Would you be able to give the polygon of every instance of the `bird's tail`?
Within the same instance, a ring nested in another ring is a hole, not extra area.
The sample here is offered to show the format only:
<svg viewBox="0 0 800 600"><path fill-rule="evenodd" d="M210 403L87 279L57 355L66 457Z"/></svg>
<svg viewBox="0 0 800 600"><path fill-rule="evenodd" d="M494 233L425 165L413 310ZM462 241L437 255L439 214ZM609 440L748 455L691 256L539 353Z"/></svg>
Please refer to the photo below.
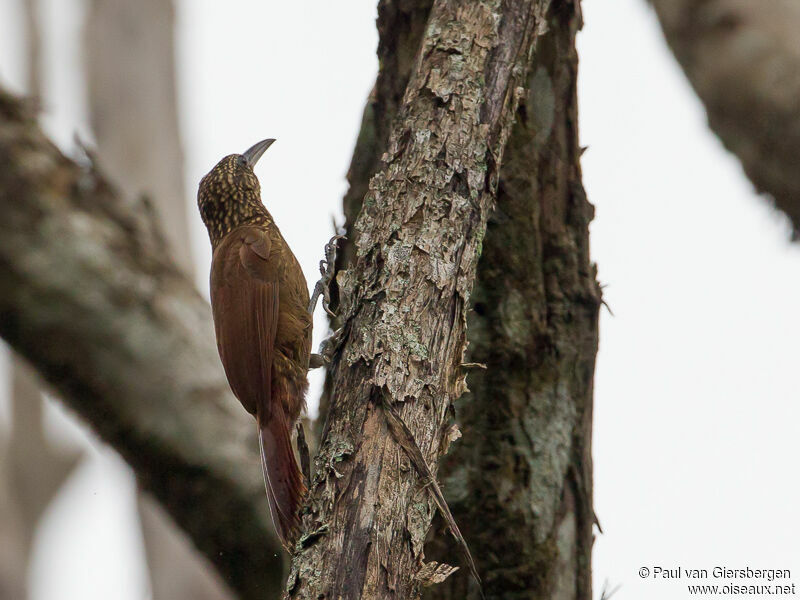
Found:
<svg viewBox="0 0 800 600"><path fill-rule="evenodd" d="M275 410L268 421L262 423L262 417L258 417L259 441L262 467L272 520L276 530L285 548L291 553L300 525L298 510L306 489L292 448L288 421L281 410Z"/></svg>

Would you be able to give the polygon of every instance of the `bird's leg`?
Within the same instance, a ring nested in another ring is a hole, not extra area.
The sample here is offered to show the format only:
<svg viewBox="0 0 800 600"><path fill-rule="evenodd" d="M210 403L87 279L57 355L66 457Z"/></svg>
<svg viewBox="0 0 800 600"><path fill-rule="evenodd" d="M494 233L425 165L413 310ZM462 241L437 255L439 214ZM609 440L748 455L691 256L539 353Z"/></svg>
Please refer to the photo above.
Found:
<svg viewBox="0 0 800 600"><path fill-rule="evenodd" d="M320 262L319 268L322 277L315 285L309 304L309 312L313 314L320 295L323 297L323 307L326 313L331 317L337 316L329 309L330 297L329 286L334 277L336 256L339 239L346 239L346 236L339 234L335 234L325 246L324 251L325 257Z"/></svg>
<svg viewBox="0 0 800 600"><path fill-rule="evenodd" d="M338 344L343 328L340 328L335 331L327 338L320 343L319 353L312 353L310 358L309 369L313 369L321 367L330 363L334 352Z"/></svg>
<svg viewBox="0 0 800 600"><path fill-rule="evenodd" d="M331 317L337 317L329 308L330 300L329 286L334 277L336 256L338 247L338 241L347 237L338 233L329 240L324 249L325 257L320 262L320 272L322 277L315 285L309 304L309 312L313 315L318 299L322 295L324 311ZM321 342L319 354L311 354L309 365L310 369L318 368L330 363L331 358L342 329L338 329L330 336Z"/></svg>

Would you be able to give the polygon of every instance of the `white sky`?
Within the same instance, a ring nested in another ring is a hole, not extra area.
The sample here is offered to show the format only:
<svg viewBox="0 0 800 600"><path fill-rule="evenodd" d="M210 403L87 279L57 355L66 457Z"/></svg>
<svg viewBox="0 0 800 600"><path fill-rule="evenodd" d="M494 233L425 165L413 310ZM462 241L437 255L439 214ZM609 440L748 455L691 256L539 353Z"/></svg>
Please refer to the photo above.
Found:
<svg viewBox="0 0 800 600"><path fill-rule="evenodd" d="M656 21L642 0L584 1L585 29L579 36L581 129L585 186L598 212L592 227L592 251L614 317L603 311L596 383L594 445L596 510L605 531L595 543L594 566L597 597L604 580L623 585L614 600L687 598L685 583L639 579L640 566L791 568L800 584L800 522L795 511L800 492L795 461L800 452L799 384L794 369L800 321L800 247L789 245L789 225L754 194L739 165L706 128L704 112L662 41ZM178 52L187 184L199 286L205 291L210 248L193 204L197 181L221 157L269 136L279 139L258 166L264 198L312 282L345 187L345 176L363 106L377 68L374 0L278 2L187 0L179 2ZM32 572L34 600L140 600L148 595L135 520L132 480L112 451L96 451L65 487L43 524ZM90 139L79 77L82 0L44 0L47 70L45 125L61 146L69 150L75 130ZM0 0L0 81L21 91L24 71L18 0ZM64 419L55 408L48 422L63 429ZM323 319L317 319L317 338L324 333Z"/></svg>

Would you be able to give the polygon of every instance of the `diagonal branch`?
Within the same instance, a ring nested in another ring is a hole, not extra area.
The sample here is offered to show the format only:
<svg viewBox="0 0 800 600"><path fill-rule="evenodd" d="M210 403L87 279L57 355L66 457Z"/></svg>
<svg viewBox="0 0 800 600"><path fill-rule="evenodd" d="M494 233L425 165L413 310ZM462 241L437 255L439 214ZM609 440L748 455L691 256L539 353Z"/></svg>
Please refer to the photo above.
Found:
<svg viewBox="0 0 800 600"><path fill-rule="evenodd" d="M800 25L800 4L792 0L651 0L659 19L667 41L706 109L710 126L727 148L739 158L747 175L759 191L770 195L778 208L790 218L796 238L800 233L800 89L800 46L797 35Z"/></svg>
<svg viewBox="0 0 800 600"><path fill-rule="evenodd" d="M83 169L60 154L38 129L33 112L17 99L0 91L0 233L0 334L41 373L65 401L133 466L141 483L157 497L243 599L277 595L281 586L280 551L271 533L251 421L231 396L216 353L208 304L197 294L191 281L174 266L146 202L131 203L121 198L97 172Z"/></svg>

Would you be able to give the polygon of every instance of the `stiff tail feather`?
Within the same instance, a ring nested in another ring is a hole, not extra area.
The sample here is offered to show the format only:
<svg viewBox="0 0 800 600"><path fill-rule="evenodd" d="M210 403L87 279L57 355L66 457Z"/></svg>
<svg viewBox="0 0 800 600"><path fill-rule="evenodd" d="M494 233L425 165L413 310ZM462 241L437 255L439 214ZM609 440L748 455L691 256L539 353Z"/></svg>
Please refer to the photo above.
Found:
<svg viewBox="0 0 800 600"><path fill-rule="evenodd" d="M262 467L272 520L278 535L287 551L291 552L300 526L299 507L306 490L291 444L291 435L286 418L281 411L274 411L270 419L264 422L258 417L259 442Z"/></svg>

